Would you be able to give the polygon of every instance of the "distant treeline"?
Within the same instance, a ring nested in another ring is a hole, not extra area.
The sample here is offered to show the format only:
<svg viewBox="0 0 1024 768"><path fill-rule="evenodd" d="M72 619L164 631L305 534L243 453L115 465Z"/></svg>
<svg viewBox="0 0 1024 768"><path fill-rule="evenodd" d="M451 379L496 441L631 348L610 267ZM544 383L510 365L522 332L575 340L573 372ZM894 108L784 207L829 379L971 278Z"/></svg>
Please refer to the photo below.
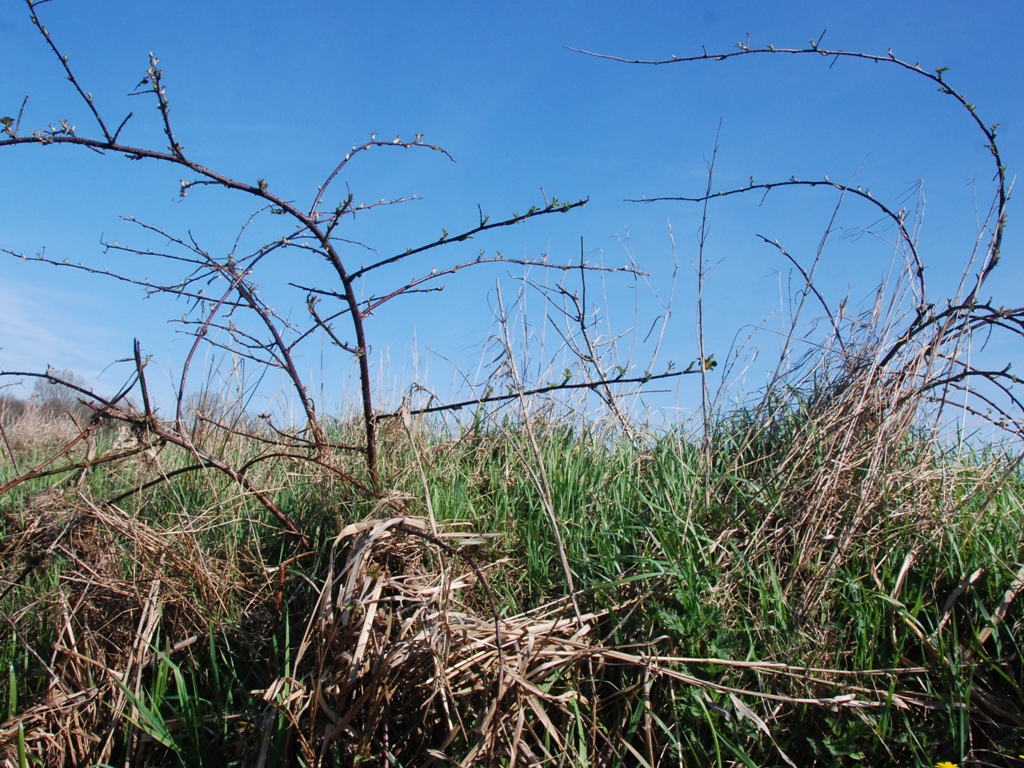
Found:
<svg viewBox="0 0 1024 768"><path fill-rule="evenodd" d="M81 423L88 420L94 411L82 402L83 395L70 387L48 378L36 378L32 393L28 398L20 398L10 394L0 394L0 418L7 425L17 422L28 416L49 421L62 418L71 418ZM88 384L84 378L69 370L52 369L47 372L52 378L89 390Z"/></svg>
<svg viewBox="0 0 1024 768"><path fill-rule="evenodd" d="M9 424L17 422L29 414L34 418L41 418L48 421L63 418L72 418L77 421L88 420L94 412L81 402L70 402L57 398L42 400L32 397L25 399L4 395L0 397L0 419Z"/></svg>

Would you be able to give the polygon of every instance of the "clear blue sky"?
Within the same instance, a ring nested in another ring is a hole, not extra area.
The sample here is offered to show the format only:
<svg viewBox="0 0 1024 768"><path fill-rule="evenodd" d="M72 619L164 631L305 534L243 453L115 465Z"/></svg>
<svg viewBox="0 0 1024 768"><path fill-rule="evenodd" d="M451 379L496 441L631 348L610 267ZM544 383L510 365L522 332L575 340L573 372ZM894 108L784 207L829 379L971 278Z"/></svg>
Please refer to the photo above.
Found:
<svg viewBox="0 0 1024 768"><path fill-rule="evenodd" d="M380 276L366 291L379 292L413 274L485 251L515 257L577 258L582 236L590 262L622 265L630 252L665 299L672 275L671 223L680 267L673 312L657 367L696 358L694 260L701 208L683 203L634 204L626 198L697 194L705 187L705 163L722 123L715 189L791 177L855 180L881 199L895 202L921 178L927 203L920 243L934 300L955 285L992 193L992 163L967 115L925 81L884 65L780 56L658 67L629 66L572 53L566 46L627 57L663 58L732 50L737 41L796 48L826 31L823 47L894 54L930 70L945 65L947 82L973 100L986 123L999 123L1002 154L1012 177L1024 151L1024 64L1015 49L1024 32L1024 15L1018 2L666 2L368 3L328 2L54 2L39 7L40 15L101 110L114 122L135 110L122 140L146 146L164 146L152 102L126 96L143 76L149 50L160 57L178 137L191 158L243 180L266 179L272 189L305 205L344 151L376 131L383 137L422 135L451 152L456 164L431 151L386 150L365 154L346 177L359 201L416 194L423 199L361 216L346 233L387 256L475 224L478 205L494 219L542 203L541 189L562 199L591 198L585 209L500 230ZM157 247L117 218L126 214L196 239L213 252L228 250L254 201L202 188L177 201L179 170L70 148L24 146L0 150L0 246L161 279L167 266L102 254L99 237ZM0 262L0 369L72 368L109 391L129 373L125 365L104 367L129 355L133 336L170 377L188 346L167 321L187 308L113 282L4 257ZM783 324L779 295L789 290L792 268L755 234L774 238L808 264L837 199L829 193L796 190L713 202L706 259L716 264L706 284L708 350L723 360L733 340L761 322L767 330L752 343L764 351ZM472 379L490 324L496 279L510 297L518 284L497 266L454 276L443 294L395 301L367 323L383 390L397 391L416 375L447 395L452 374L440 355L457 361ZM66 117L85 136L94 128L20 1L0 3L0 113L15 114L25 94L30 96L23 127L37 128ZM875 238L834 238L825 253L820 286L833 307L845 296L857 307L885 275L892 250ZM661 311L647 287L613 277L607 282L609 327L616 333L648 328ZM1019 304L1024 277L1013 205L1002 264L988 292L1001 302ZM319 342L303 358L330 405L344 401L348 366L322 368ZM297 256L270 266L262 282L328 282L326 270ZM838 218L845 232L876 222L875 212L849 201ZM282 314L303 315L305 294L272 293ZM763 381L770 355L763 352L747 370L743 384L750 391ZM660 396L660 406L693 408L693 391ZM369 259L355 247L347 252L353 266ZM996 349L1003 358L1020 359L1020 349ZM641 373L648 360L639 351L634 361Z"/></svg>

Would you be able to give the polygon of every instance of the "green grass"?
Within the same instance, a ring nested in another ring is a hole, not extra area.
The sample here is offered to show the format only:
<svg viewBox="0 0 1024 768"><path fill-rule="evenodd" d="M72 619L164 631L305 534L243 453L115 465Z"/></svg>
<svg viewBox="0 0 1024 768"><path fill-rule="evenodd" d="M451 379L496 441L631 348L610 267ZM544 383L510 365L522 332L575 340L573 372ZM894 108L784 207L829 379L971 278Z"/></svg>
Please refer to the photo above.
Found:
<svg viewBox="0 0 1024 768"><path fill-rule="evenodd" d="M317 543L305 556L272 516L224 477L208 471L186 472L120 501L115 512L101 502L189 463L187 456L170 452L97 467L75 497L70 477L50 481L62 494L41 517L25 503L44 483L26 483L2 497L5 583L36 563L0 602L0 660L9 682L0 693L5 749L23 737L28 753L49 764L220 765L309 765L302 743L310 712L289 710L289 693L308 691L320 665L296 661L322 586L332 539L344 525L367 518L425 514L424 477L439 530L498 534L465 550L483 568L502 615L509 618L568 595L559 551L536 476L543 465L581 611L604 612L591 634L609 648L660 657L677 678L636 664L581 661L548 680L549 690L579 693L547 708L550 729L528 707L532 743L595 765L785 765L857 765L1012 764L1021 747L1024 675L1020 599L1012 600L997 625L990 620L1024 562L1024 487L1020 473L995 451L954 455L911 430L883 437L890 451L881 465L868 450L878 436L863 429L852 446L827 436L834 425L812 410L791 409L768 419L748 410L725 415L714 424L708 448L676 431L635 441L596 425L507 421L463 435L424 425L413 444L397 431L382 448L391 503L376 502L318 466L286 458L256 462L250 475ZM390 714L393 731L375 731L364 760L416 766L435 748L460 761L474 744L467 735L445 744L436 725L416 730L413 712ZM51 708L54 679L86 689L101 684L105 669L124 668L124 653L145 626L145 600L157 579L161 610L140 652L146 664L75 718ZM267 447L210 429L203 447L240 467ZM39 735L59 725L99 737L55 746ZM324 765L351 764L343 732L323 752ZM868 705L858 709L807 703L851 692ZM478 588L462 596L462 606L488 617L486 596ZM488 698L479 690L461 693L477 702L468 715L479 717ZM335 458L352 475L359 475L357 456ZM748 668L732 662L763 662L789 666ZM14 476L9 462L0 467L4 481ZM398 568L393 558L373 567Z"/></svg>

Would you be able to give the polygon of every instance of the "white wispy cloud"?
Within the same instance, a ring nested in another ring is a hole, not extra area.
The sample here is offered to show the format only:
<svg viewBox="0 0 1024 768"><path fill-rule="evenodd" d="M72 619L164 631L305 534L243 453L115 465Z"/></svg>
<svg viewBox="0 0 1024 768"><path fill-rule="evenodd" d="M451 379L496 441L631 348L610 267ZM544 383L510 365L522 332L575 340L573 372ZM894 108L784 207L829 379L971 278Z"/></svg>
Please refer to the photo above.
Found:
<svg viewBox="0 0 1024 768"><path fill-rule="evenodd" d="M80 294L33 282L11 279L9 273L0 285L0 370L43 372L49 366L70 369L90 380L97 379L105 365L118 356L124 357L124 349L118 349L123 333L96 320L97 298L85 292ZM11 380L3 380L0 384L8 384Z"/></svg>

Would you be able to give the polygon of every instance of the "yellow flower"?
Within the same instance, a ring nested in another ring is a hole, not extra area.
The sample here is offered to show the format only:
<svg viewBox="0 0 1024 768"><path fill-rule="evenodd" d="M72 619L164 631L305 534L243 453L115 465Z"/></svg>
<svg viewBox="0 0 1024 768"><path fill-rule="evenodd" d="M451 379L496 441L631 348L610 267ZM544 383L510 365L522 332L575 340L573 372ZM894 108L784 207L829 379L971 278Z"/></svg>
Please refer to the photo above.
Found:
<svg viewBox="0 0 1024 768"><path fill-rule="evenodd" d="M943 761L936 764L936 768L958 768L958 764L947 761Z"/></svg>

